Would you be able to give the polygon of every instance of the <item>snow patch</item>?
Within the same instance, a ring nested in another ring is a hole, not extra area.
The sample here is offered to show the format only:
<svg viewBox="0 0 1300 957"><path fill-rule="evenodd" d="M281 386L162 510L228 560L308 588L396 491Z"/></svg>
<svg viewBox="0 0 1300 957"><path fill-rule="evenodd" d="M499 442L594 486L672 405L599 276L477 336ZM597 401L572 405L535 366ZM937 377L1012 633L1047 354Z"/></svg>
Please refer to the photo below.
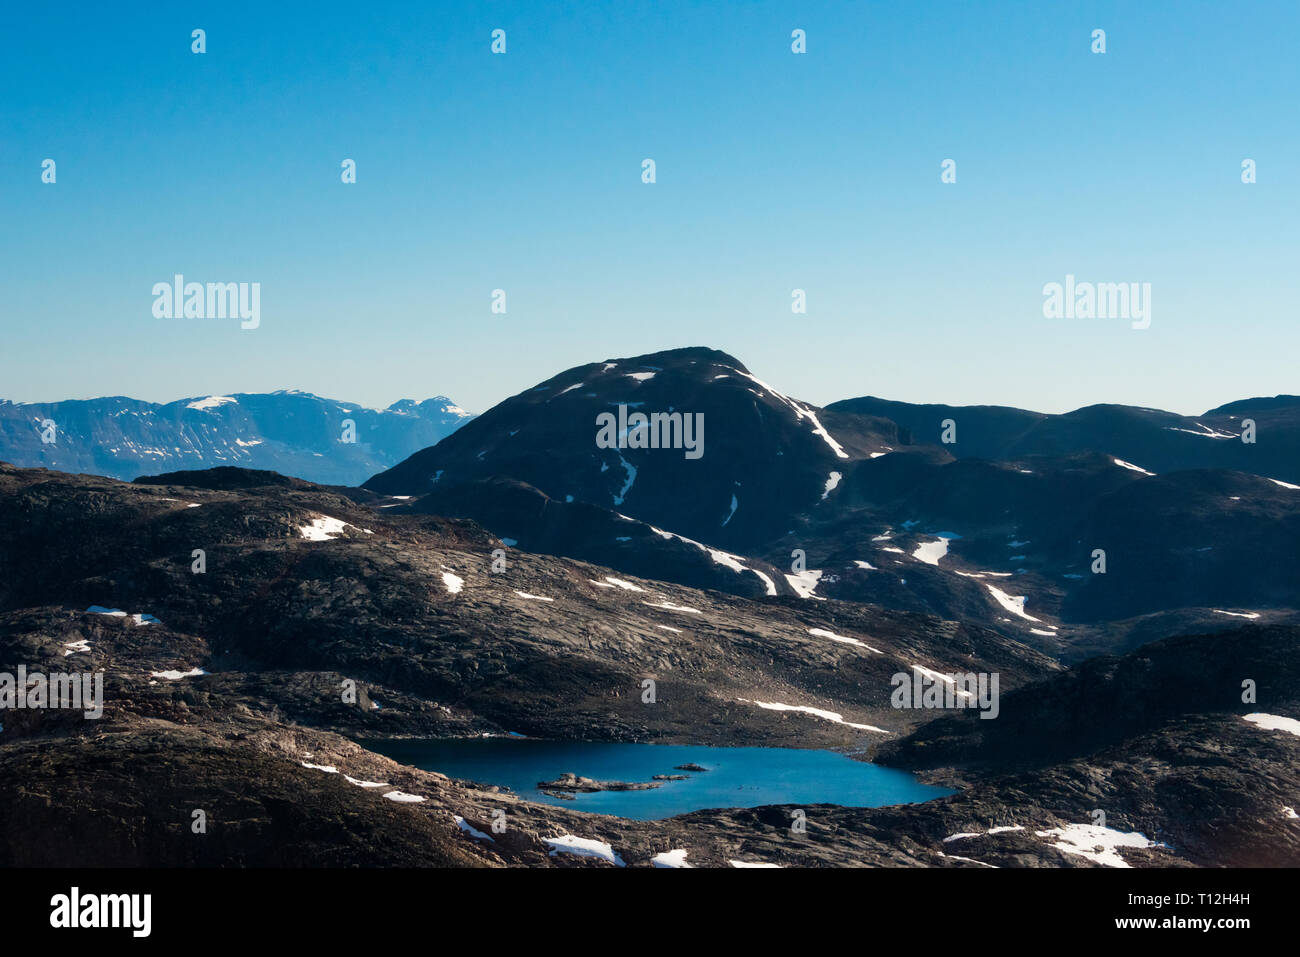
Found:
<svg viewBox="0 0 1300 957"><path fill-rule="evenodd" d="M842 478L842 473L835 471L831 471L825 484L824 490L821 495L821 500L826 500L828 496L838 485Z"/></svg>
<svg viewBox="0 0 1300 957"><path fill-rule="evenodd" d="M883 652L857 639L847 636L838 635L828 630L819 628L809 628L808 633L815 636L827 638L834 641L845 643L865 648L874 653L883 654Z"/></svg>
<svg viewBox="0 0 1300 957"><path fill-rule="evenodd" d="M371 782L357 779L345 774L345 779L354 785L367 789L370 789L390 786L385 782Z"/></svg>
<svg viewBox="0 0 1300 957"><path fill-rule="evenodd" d="M756 575L765 583L767 596L774 596L778 594L776 587L769 576L757 570L746 567L738 556L716 549L684 536L664 530L652 525L647 525L654 533L668 540L676 539L693 546L708 554L713 561L738 573L750 572ZM620 513L619 518L629 521L638 521Z"/></svg>
<svg viewBox="0 0 1300 957"><path fill-rule="evenodd" d="M684 849L675 849L656 854L650 859L653 866L660 868L688 868L692 866L686 862L688 851Z"/></svg>
<svg viewBox="0 0 1300 957"><path fill-rule="evenodd" d="M730 509L726 518L722 521L721 525L725 527L734 515L738 507L738 497L733 493L731 498Z"/></svg>
<svg viewBox="0 0 1300 957"><path fill-rule="evenodd" d="M1241 437L1232 433L1225 433L1214 430L1197 421L1195 424L1201 431L1190 429L1171 427L1166 427L1168 430L1177 431L1214 439L1230 439Z"/></svg>
<svg viewBox="0 0 1300 957"><path fill-rule="evenodd" d="M733 370L739 375L749 379L772 395L772 397L788 406L796 414L796 421L809 420L813 433L821 437L837 456L844 459L850 458L839 443L829 434L821 424L815 413L808 407L774 389L769 385L748 373L737 370Z"/></svg>
<svg viewBox="0 0 1300 957"><path fill-rule="evenodd" d="M1058 837L1051 845L1066 853L1081 856L1100 864L1118 868L1126 868L1130 866L1117 852L1117 848L1124 847L1145 848L1158 846L1156 842L1150 840L1138 832L1123 833L1117 830L1101 826L1072 823L1058 828L1035 832L1038 837Z"/></svg>
<svg viewBox="0 0 1300 957"><path fill-rule="evenodd" d="M660 603L642 602L647 606L687 613L696 614L702 614L698 609L678 605L665 601Z"/></svg>
<svg viewBox="0 0 1300 957"><path fill-rule="evenodd" d="M1265 730L1279 730L1288 732L1294 735L1300 736L1300 722L1292 718L1266 713L1252 713L1243 716L1243 719Z"/></svg>
<svg viewBox="0 0 1300 957"><path fill-rule="evenodd" d="M1148 476L1152 476L1156 474L1146 470L1141 467L1117 458L1113 458L1112 461L1117 465L1123 468L1139 472Z"/></svg>
<svg viewBox="0 0 1300 957"><path fill-rule="evenodd" d="M822 570L806 570L795 574L785 574L785 578L795 592L802 598L812 598L820 600L825 600L822 596L818 596L814 593L822 575Z"/></svg>
<svg viewBox="0 0 1300 957"><path fill-rule="evenodd" d="M206 675L208 673L202 669L195 667L188 671L182 672L178 670L171 670L151 672L151 677L167 680L178 680L189 677L193 677Z"/></svg>
<svg viewBox="0 0 1300 957"><path fill-rule="evenodd" d="M1031 622L1040 622L1040 620L1027 614L1024 609L1027 596L1011 596L991 584L985 583L987 588L999 604L1009 612Z"/></svg>
<svg viewBox="0 0 1300 957"><path fill-rule="evenodd" d="M187 408L197 410L209 410L227 404L238 404L235 398L227 396L211 396L187 403Z"/></svg>
<svg viewBox="0 0 1300 957"><path fill-rule="evenodd" d="M920 561L937 567L941 558L946 555L949 547L948 539L940 537L934 541L920 544L912 554L913 557Z"/></svg>
<svg viewBox="0 0 1300 957"><path fill-rule="evenodd" d="M628 478L620 491L612 497L615 505L622 505L628 493L636 480L637 470L634 466L627 462L620 452L618 458L625 471Z"/></svg>
<svg viewBox="0 0 1300 957"><path fill-rule="evenodd" d="M620 867L626 866L620 856L615 852L610 844L596 840L577 837L570 834L565 834L558 837L544 839L545 843L552 845L550 856L555 857L559 852L576 856L597 858Z"/></svg>
<svg viewBox="0 0 1300 957"><path fill-rule="evenodd" d="M942 683L954 689L954 695L957 697L963 697L967 699L973 699L974 695L970 691L964 690L956 690L956 684L955 679L950 676L942 674L922 666L913 664L912 668L933 682L938 683Z"/></svg>
<svg viewBox="0 0 1300 957"><path fill-rule="evenodd" d="M91 605L86 612L116 617L130 618L135 625L145 625L155 623L162 624L156 617L143 613L129 614L122 610L96 605Z"/></svg>
<svg viewBox="0 0 1300 957"><path fill-rule="evenodd" d="M494 838L487 834L478 830L471 825L462 817L458 815L454 815L455 822L460 830L466 833L472 838L478 840L487 840L488 842L495 843Z"/></svg>
<svg viewBox="0 0 1300 957"><path fill-rule="evenodd" d="M750 701L749 699L737 698L739 702L750 703L767 710L796 712L808 714L829 721L857 729L886 734L890 733L884 729L865 724L855 723L844 720L842 714L807 706L798 706L775 702Z"/></svg>
<svg viewBox="0 0 1300 957"><path fill-rule="evenodd" d="M311 541L325 541L333 539L342 533L344 529L352 526L341 520L327 516L321 516L314 519L307 525L299 527L298 531L303 539Z"/></svg>
<svg viewBox="0 0 1300 957"><path fill-rule="evenodd" d="M644 589L632 583L610 576L606 576L604 580L611 585L627 591L638 592L644 592Z"/></svg>

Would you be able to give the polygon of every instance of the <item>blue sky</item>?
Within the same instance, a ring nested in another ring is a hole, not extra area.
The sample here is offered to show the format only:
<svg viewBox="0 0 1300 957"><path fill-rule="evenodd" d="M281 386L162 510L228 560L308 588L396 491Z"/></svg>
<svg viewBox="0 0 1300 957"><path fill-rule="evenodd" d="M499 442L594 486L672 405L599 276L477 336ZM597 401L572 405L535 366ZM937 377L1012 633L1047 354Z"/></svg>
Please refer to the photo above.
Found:
<svg viewBox="0 0 1300 957"><path fill-rule="evenodd" d="M690 344L722 348L782 390L819 404L865 393L912 401L1008 404L1057 412L1104 400L1196 413L1240 396L1300 392L1298 57L1300 5L1289 3L1024 3L743 3L131 4L129 15L103 5L7 6L0 22L0 194L3 300L0 397L29 402L120 393L157 401L214 393L298 388L371 405L444 393L475 412L575 364ZM1152 327L1138 332L1121 320L1045 320L1041 287L1070 273L1082 280L1152 283ZM195 281L260 281L261 328L220 320L154 319L151 287L178 272ZM791 289L807 290L808 314L791 314ZM507 30L507 55L490 54L490 32ZM490 313L492 289L506 289L508 314ZM357 160L357 184L339 182L342 159ZM41 160L57 160L57 184L41 184ZM1258 183L1240 183L1242 159L1258 162ZM940 162L957 160L957 184L940 183ZM808 53L790 53L792 29L807 31ZM193 28L207 30L207 53L189 52ZM1107 53L1090 53L1092 29L1106 29ZM644 157L657 161L657 183L640 182Z"/></svg>

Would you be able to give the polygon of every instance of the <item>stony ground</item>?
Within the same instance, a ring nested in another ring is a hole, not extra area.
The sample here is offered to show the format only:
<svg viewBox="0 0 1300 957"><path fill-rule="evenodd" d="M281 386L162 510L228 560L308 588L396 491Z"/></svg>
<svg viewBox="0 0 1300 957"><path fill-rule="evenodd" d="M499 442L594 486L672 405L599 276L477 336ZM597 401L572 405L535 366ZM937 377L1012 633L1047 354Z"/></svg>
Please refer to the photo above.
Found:
<svg viewBox="0 0 1300 957"><path fill-rule="evenodd" d="M1125 694L1089 712L1068 707L1077 674L993 631L872 606L785 598L757 600L615 575L595 565L513 551L472 523L389 513L382 498L233 473L192 477L190 486L137 484L0 467L0 669L105 671L105 711L99 721L59 710L4 711L0 721L0 865L611 866L601 858L554 852L548 837L604 841L626 866L648 866L655 855L681 849L691 865L1097 866L1086 826L1102 811L1109 828L1140 832L1163 845L1118 851L1131 865L1293 863L1300 859L1299 826L1284 810L1300 805L1300 737L1247 723L1242 712L1299 713L1265 681L1257 708L1193 688L1182 704L1136 705L1191 674L1208 674L1241 651L1226 638L1202 638L1084 674L1086 680L1123 683ZM660 822L630 821L522 801L511 794L400 765L355 744L354 738L510 733L573 739L842 747L962 786L958 795L920 805L869 810L829 806L703 811ZM999 721L945 719L889 706L889 677L915 664L939 670L999 671L1005 696ZM1237 640L1258 648L1258 670L1280 656L1295 662L1296 629L1242 629ZM875 732L809 714L764 710L754 700L816 707ZM349 524L327 540L304 538L301 530L327 516ZM1006 735L1037 741L1012 762ZM1098 728L1107 710L1140 716ZM205 550L206 572L193 573L193 549ZM655 681L655 704L641 699L645 680ZM121 609L125 616L88 612L92 605ZM497 549L506 555L506 570L492 571ZM791 830L796 809L807 828Z"/></svg>

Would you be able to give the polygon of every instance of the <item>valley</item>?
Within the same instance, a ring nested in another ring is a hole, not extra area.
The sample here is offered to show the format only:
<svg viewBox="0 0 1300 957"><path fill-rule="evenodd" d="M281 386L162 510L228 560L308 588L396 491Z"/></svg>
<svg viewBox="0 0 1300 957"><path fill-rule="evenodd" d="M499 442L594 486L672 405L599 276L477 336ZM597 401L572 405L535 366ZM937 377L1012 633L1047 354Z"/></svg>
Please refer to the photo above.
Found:
<svg viewBox="0 0 1300 957"><path fill-rule="evenodd" d="M0 861L10 866L57 864L73 845L22 840L34 829L96 830L90 863L136 866L838 866L1029 867L1280 865L1300 860L1300 759L1296 553L1300 493L1267 477L1199 465L1150 475L1117 465L1109 449L1064 450L1005 461L964 457L915 441L916 430L875 414L817 409L780 394L716 350L688 349L586 365L517 395L358 487L322 484L231 465L119 479L0 465L0 672L70 669L103 675L102 715L55 709L6 710L0 723ZM605 448L595 441L597 415L632 400L709 419L699 459L652 447Z"/></svg>

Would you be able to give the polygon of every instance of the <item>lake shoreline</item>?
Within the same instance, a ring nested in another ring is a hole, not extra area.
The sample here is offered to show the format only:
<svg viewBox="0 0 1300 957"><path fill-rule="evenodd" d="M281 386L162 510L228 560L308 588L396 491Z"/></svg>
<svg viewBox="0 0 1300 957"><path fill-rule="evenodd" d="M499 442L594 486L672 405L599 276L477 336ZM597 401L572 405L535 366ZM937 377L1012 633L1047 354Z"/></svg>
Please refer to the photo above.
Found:
<svg viewBox="0 0 1300 957"><path fill-rule="evenodd" d="M501 737L363 740L357 744L407 766L502 790L522 800L554 805L561 801L575 810L639 820L660 820L707 809L740 809L774 805L834 805L851 809L913 804L950 796L954 789L922 781L914 774L857 760L842 752L828 749L568 741ZM706 769L688 773L677 773L687 765Z"/></svg>

